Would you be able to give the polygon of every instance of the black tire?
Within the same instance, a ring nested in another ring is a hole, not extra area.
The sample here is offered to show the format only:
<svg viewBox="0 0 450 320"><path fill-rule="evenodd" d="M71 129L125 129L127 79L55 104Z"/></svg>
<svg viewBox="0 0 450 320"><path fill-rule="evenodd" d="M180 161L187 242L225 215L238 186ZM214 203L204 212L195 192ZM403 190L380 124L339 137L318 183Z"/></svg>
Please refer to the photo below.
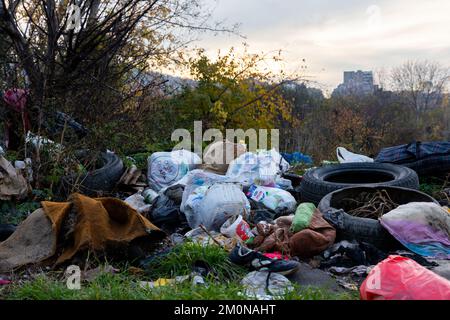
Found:
<svg viewBox="0 0 450 320"><path fill-rule="evenodd" d="M323 197L318 206L324 217L337 231L337 240L355 240L372 244L380 249L388 250L392 249L401 248L400 243L385 229L384 229L379 221L374 219L357 217L350 215L343 210L343 199L356 197L363 192L372 192L376 190L386 190L392 200L398 204L405 204L411 202L433 202L438 203L435 199L426 194L416 190L397 187L354 187L335 191Z"/></svg>
<svg viewBox="0 0 450 320"><path fill-rule="evenodd" d="M381 163L345 163L347 164L329 165L309 170L304 175L300 185L297 189L301 196L301 202L311 202L317 205L323 197L333 191L345 188L357 186L369 186L373 187L380 186L396 186L414 189L419 189L419 180L416 172L406 167L397 165Z"/></svg>
<svg viewBox="0 0 450 320"><path fill-rule="evenodd" d="M69 191L73 189L74 184L77 191L89 196L96 196L111 192L113 190L123 174L124 170L124 166L122 160L115 154L107 152L101 152L99 156L99 161L101 165L96 169L88 172L87 174L78 178L70 177L65 178L63 182L65 190ZM84 152L81 152L81 157Z"/></svg>

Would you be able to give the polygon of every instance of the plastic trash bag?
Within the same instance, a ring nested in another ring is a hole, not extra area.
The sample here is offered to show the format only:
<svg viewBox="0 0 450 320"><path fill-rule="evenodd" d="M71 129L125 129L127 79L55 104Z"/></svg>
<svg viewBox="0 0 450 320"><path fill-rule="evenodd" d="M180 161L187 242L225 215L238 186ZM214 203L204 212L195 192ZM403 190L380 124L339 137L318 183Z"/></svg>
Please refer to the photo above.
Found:
<svg viewBox="0 0 450 320"><path fill-rule="evenodd" d="M273 149L269 151L261 151L257 153L248 152L241 155L230 163L226 176L235 181L239 182L245 186L249 186L252 184L275 187L277 178L278 177L289 169L289 163L275 150Z"/></svg>
<svg viewBox="0 0 450 320"><path fill-rule="evenodd" d="M308 155L298 152L295 152L291 153L281 153L281 154L286 161L290 164L292 165L295 164L305 164L309 165L313 164L313 162L312 158Z"/></svg>
<svg viewBox="0 0 450 320"><path fill-rule="evenodd" d="M188 197L185 203L183 212L186 216L189 225L193 228L198 227L201 223L198 214L200 211L200 206L209 187L209 185L203 185L205 186L200 186L193 191Z"/></svg>
<svg viewBox="0 0 450 320"><path fill-rule="evenodd" d="M137 193L132 195L127 198L123 201L129 205L139 213L145 215L151 210L151 204L146 203L144 198L141 193Z"/></svg>
<svg viewBox="0 0 450 320"><path fill-rule="evenodd" d="M244 295L250 298L261 300L270 300L281 297L286 294L294 290L292 283L284 276L280 274L276 273L272 273L267 271L253 271L245 276L240 283L245 287Z"/></svg>
<svg viewBox="0 0 450 320"><path fill-rule="evenodd" d="M226 182L229 180L226 176L220 175L202 170L196 169L191 171L179 181L177 183L185 186L184 191L182 196L182 200L180 208L182 212L190 209L186 209L186 203L188 199L194 192L198 187L205 186L210 186L217 182ZM197 193L204 193L205 189Z"/></svg>
<svg viewBox="0 0 450 320"><path fill-rule="evenodd" d="M444 259L450 259L450 214L440 206L434 203L424 202L414 202L402 205L382 216L380 220L382 226L407 248L412 251L422 256Z"/></svg>
<svg viewBox="0 0 450 320"><path fill-rule="evenodd" d="M151 210L148 216L151 222L160 227L177 227L181 225L184 220L185 222L184 215L180 211L179 205L174 200L162 192L159 196L154 199L151 206Z"/></svg>
<svg viewBox="0 0 450 320"><path fill-rule="evenodd" d="M191 170L195 169L195 166L201 164L201 158L196 154L186 150L178 150L170 152L157 152L152 154L148 159L148 180L150 187L154 190L159 191L163 188L171 185L177 182Z"/></svg>
<svg viewBox="0 0 450 320"><path fill-rule="evenodd" d="M291 213L295 211L297 203L294 197L290 193L286 191L281 189L261 186L251 185L247 193L246 192L247 197L255 201L262 203L267 208L272 210L278 214L278 215Z"/></svg>
<svg viewBox="0 0 450 320"><path fill-rule="evenodd" d="M196 211L192 212L185 212L187 220L191 228L196 228L201 224L208 230L218 231L227 219L236 215L244 215L250 212L250 205L248 200L242 190L240 186L232 183L216 183L207 189L201 201L200 201Z"/></svg>
<svg viewBox="0 0 450 320"><path fill-rule="evenodd" d="M295 233L302 230L306 228L310 225L311 220L315 210L316 210L316 206L312 203L302 203L297 207L290 230L291 230L291 232Z"/></svg>
<svg viewBox="0 0 450 320"><path fill-rule="evenodd" d="M353 153L342 147L338 147L336 150L337 158L340 164L341 163L345 163L364 162L373 162L375 161L371 158L364 155Z"/></svg>
<svg viewBox="0 0 450 320"><path fill-rule="evenodd" d="M275 181L276 182L276 186L275 187L280 189L287 190L294 190L293 185L292 187L292 182L291 180L280 177L277 177Z"/></svg>
<svg viewBox="0 0 450 320"><path fill-rule="evenodd" d="M360 287L360 296L362 300L450 300L450 281L423 267L412 259L395 255L391 255L373 268Z"/></svg>

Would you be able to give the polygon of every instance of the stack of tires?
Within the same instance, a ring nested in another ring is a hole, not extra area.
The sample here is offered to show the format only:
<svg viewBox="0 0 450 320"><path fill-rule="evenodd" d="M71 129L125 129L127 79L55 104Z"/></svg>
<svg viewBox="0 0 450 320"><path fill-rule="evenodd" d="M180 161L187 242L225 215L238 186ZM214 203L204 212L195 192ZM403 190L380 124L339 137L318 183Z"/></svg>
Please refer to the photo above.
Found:
<svg viewBox="0 0 450 320"><path fill-rule="evenodd" d="M311 202L317 205L326 220L337 229L337 241L344 240L354 240L369 243L381 249L392 249L400 244L383 228L378 220L353 216L344 211L342 200L347 199L354 199L364 192L375 192L379 190L385 190L394 202L400 205L412 202L438 202L431 197L419 191L419 181L417 173L409 168L399 165L380 163L347 163L335 165L329 165L309 170L305 174L296 190L300 195L301 202Z"/></svg>

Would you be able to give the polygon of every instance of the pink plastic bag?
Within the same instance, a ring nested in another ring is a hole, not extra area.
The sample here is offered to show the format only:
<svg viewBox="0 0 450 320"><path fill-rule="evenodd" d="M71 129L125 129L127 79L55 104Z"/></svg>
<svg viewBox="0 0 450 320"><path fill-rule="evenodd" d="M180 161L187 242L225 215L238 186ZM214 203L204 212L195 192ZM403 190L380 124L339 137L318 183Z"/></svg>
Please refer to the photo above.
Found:
<svg viewBox="0 0 450 320"><path fill-rule="evenodd" d="M405 257L395 255L391 255L373 268L360 287L360 296L362 300L450 300L450 281L421 266L413 260Z"/></svg>

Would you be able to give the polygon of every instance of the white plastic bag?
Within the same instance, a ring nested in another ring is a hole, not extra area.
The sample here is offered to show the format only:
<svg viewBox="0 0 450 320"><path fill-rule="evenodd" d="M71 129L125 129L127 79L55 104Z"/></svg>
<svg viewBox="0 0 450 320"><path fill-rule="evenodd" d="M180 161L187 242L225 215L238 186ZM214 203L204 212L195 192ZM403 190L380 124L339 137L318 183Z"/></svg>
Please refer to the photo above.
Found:
<svg viewBox="0 0 450 320"><path fill-rule="evenodd" d="M178 150L170 152L157 152L152 154L148 159L148 181L151 188L159 192L163 188L171 185L177 182L191 170L195 169L195 166L201 164L201 160L199 156L187 150Z"/></svg>
<svg viewBox="0 0 450 320"><path fill-rule="evenodd" d="M260 202L266 207L274 211L279 214L288 214L294 212L297 204L295 199L290 193L286 191L281 189L261 186L252 185L249 189L246 196L255 201Z"/></svg>
<svg viewBox="0 0 450 320"><path fill-rule="evenodd" d="M218 182L227 182L229 179L225 176L198 169L196 169L191 171L179 181L177 183L185 186L183 194L180 208L181 212L185 212L186 202L189 197L198 187L205 186L210 186Z"/></svg>
<svg viewBox="0 0 450 320"><path fill-rule="evenodd" d="M253 271L244 277L241 282L245 289L243 294L248 297L253 299L262 300L270 300L280 298L286 294L294 290L292 283L286 277L282 275L277 273L273 273L266 271Z"/></svg>
<svg viewBox="0 0 450 320"><path fill-rule="evenodd" d="M339 163L344 163L365 162L373 162L375 161L371 158L364 155L353 153L342 147L337 147L336 152Z"/></svg>
<svg viewBox="0 0 450 320"><path fill-rule="evenodd" d="M145 199L140 192L137 193L130 196L123 201L127 203L127 204L141 214L146 214L150 211L151 207L151 204L146 204Z"/></svg>
<svg viewBox="0 0 450 320"><path fill-rule="evenodd" d="M248 200L242 190L238 185L231 183L216 183L208 188L199 198L196 204L192 206L189 202L195 202L192 200L187 202L185 213L188 223L191 228L196 228L201 224L208 230L218 231L227 219L233 216L240 215L250 212L250 205ZM197 188L194 193L199 194L199 190L203 191L205 190Z"/></svg>
<svg viewBox="0 0 450 320"><path fill-rule="evenodd" d="M289 169L289 165L276 150L273 149L269 151L260 151L257 153L248 152L243 154L231 162L228 168L226 176L235 181L239 182L245 186L249 186L252 184L275 187L277 178L282 175L281 174Z"/></svg>

